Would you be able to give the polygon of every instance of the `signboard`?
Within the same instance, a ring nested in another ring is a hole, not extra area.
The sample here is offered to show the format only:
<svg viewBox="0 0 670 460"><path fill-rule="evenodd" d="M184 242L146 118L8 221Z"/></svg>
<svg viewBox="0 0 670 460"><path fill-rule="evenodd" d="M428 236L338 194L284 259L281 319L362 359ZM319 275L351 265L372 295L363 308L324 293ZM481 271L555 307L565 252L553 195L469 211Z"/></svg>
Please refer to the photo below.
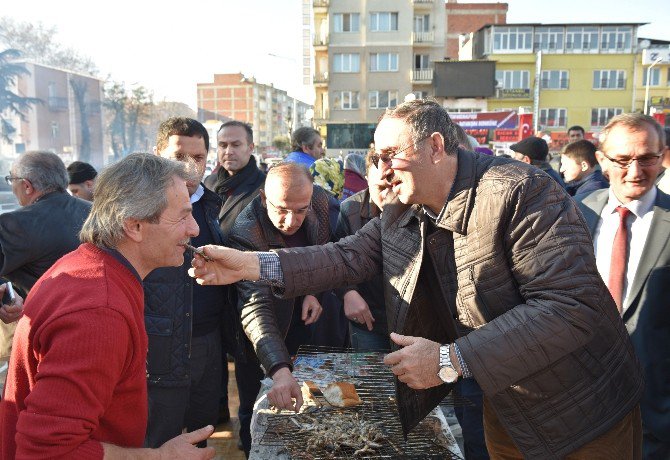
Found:
<svg viewBox="0 0 670 460"><path fill-rule="evenodd" d="M666 48L660 48L644 49L642 56L642 65L649 65L653 64L656 60L660 58L659 64L670 64L670 47Z"/></svg>
<svg viewBox="0 0 670 460"><path fill-rule="evenodd" d="M513 89L508 89L502 88L498 90L498 98L517 98L530 99L530 88L521 89L523 88Z"/></svg>
<svg viewBox="0 0 670 460"><path fill-rule="evenodd" d="M466 130L473 129L513 129L518 126L519 118L516 111L502 111L500 112L453 112L449 113L450 118L456 123Z"/></svg>

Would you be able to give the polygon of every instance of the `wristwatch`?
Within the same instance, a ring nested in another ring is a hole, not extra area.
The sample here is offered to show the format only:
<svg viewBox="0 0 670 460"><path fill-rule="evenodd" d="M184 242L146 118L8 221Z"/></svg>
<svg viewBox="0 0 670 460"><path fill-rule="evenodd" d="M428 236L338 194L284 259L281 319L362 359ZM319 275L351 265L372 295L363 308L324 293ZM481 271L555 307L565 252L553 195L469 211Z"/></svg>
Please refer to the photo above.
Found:
<svg viewBox="0 0 670 460"><path fill-rule="evenodd" d="M450 356L450 344L440 345L440 355L439 364L440 368L438 374L439 378L445 383L453 383L457 381L459 376L451 361Z"/></svg>

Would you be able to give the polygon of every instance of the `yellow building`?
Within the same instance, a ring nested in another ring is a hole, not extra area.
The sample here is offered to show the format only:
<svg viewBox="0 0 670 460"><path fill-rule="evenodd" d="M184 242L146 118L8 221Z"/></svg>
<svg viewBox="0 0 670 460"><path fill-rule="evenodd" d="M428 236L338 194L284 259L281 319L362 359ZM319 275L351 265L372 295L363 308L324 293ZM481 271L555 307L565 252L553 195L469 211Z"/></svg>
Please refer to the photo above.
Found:
<svg viewBox="0 0 670 460"><path fill-rule="evenodd" d="M670 41L639 39L639 46L641 50L636 59L635 110L644 112L645 104L647 98L647 113L652 115L660 113L666 114L666 120L670 115ZM647 77L647 72L649 72L649 87L648 96L646 91ZM656 59L660 60L652 66L650 65Z"/></svg>
<svg viewBox="0 0 670 460"><path fill-rule="evenodd" d="M587 131L598 132L612 116L635 109L639 91L635 83L641 78L635 61L639 60L637 42L637 30L641 23L619 23L615 24L514 24L485 26L473 35L473 59L496 60L496 95L487 99L487 110L517 110L534 113L537 130L565 132L571 125L581 125Z"/></svg>

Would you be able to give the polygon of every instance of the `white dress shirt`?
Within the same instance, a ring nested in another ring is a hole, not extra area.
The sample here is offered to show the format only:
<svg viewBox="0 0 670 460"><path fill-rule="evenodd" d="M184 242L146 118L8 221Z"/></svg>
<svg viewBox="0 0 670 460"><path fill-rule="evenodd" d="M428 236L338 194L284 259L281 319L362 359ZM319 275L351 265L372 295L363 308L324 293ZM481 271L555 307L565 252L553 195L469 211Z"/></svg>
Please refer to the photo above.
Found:
<svg viewBox="0 0 670 460"><path fill-rule="evenodd" d="M638 200L632 201L625 205L631 212L627 218L628 238L628 253L623 295L625 309L626 299L629 293L629 289L633 282L647 238L653 216L653 209L658 190L654 187ZM617 206L623 206L610 187L608 201L603 210L594 235L594 240L597 268L603 280L608 283L614 239L619 226L620 217L616 210Z"/></svg>
<svg viewBox="0 0 670 460"><path fill-rule="evenodd" d="M204 188L202 184L199 184L199 185L197 189L190 198L190 203L193 204L199 201L200 199L204 194Z"/></svg>

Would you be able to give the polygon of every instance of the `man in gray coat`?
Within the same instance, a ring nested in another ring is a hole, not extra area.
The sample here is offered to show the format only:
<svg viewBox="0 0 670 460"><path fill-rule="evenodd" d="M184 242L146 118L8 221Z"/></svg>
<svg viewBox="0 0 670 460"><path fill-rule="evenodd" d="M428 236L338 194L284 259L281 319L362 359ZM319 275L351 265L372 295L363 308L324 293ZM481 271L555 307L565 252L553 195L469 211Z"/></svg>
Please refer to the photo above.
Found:
<svg viewBox="0 0 670 460"><path fill-rule="evenodd" d="M192 273L202 284L229 283L241 279L266 281L282 289L285 297L356 283L382 272L389 330L396 350L384 358L397 378L397 401L404 426L411 429L440 402L459 378L474 378L484 392L484 433L491 457L559 459L571 454L578 458L640 458L641 430L639 403L643 387L641 372L631 343L611 296L598 273L588 231L575 203L555 181L535 167L507 159L475 154L458 148L454 126L443 107L433 101L414 100L387 111L375 131L375 154L385 187L399 202L385 205L381 218L374 219L357 233L334 244L281 250L274 253L247 253L209 245L204 252L215 260L194 259Z"/></svg>

